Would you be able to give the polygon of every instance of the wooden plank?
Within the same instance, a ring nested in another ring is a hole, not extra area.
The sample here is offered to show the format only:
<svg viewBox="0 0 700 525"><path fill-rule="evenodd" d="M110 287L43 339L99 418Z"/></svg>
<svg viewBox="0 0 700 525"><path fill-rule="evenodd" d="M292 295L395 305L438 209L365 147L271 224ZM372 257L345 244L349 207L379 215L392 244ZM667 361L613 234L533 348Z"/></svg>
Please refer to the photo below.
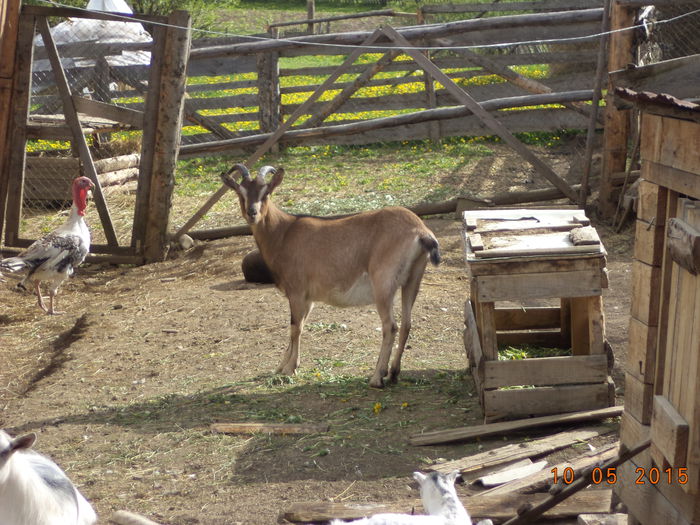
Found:
<svg viewBox="0 0 700 525"><path fill-rule="evenodd" d="M636 222L635 232L634 255L636 259L648 265L660 267L663 259L663 255L664 243L666 232L665 226L638 219Z"/></svg>
<svg viewBox="0 0 700 525"><path fill-rule="evenodd" d="M546 328L556 328L560 326L560 307L520 307L518 308L496 308L494 317L497 330L545 329Z"/></svg>
<svg viewBox="0 0 700 525"><path fill-rule="evenodd" d="M644 425L627 411L625 411L622 416L620 424L620 441L623 447L630 448L641 442L648 440L650 437L650 425ZM651 466L651 457L648 449L636 457L637 464L647 468Z"/></svg>
<svg viewBox="0 0 700 525"><path fill-rule="evenodd" d="M625 409L640 422L645 425L649 425L651 422L654 390L652 384L644 383L631 374L625 373Z"/></svg>
<svg viewBox="0 0 700 525"><path fill-rule="evenodd" d="M603 309L603 300L602 296L594 296L587 299L589 344L588 353L594 355L601 355L605 354L605 342L606 338L605 329L605 323Z"/></svg>
<svg viewBox="0 0 700 525"><path fill-rule="evenodd" d="M312 434L329 432L330 424L297 424L275 423L232 422L211 423L210 428L212 432L232 434L253 434L258 433L287 435L290 434Z"/></svg>
<svg viewBox="0 0 700 525"><path fill-rule="evenodd" d="M484 249L484 245L482 237L480 234L468 235L469 245L472 251L478 251Z"/></svg>
<svg viewBox="0 0 700 525"><path fill-rule="evenodd" d="M474 498L484 497L486 495L500 495L511 494L517 492L533 492L540 491L554 484L554 479L555 471L560 480L566 469L572 469L575 478L580 477L584 469L591 468L611 459L617 456L619 443L614 443L605 447L601 450L579 456L570 461L565 461L545 470L537 472L525 478L519 479L488 490L483 492L479 495L474 496ZM602 486L608 485L604 480Z"/></svg>
<svg viewBox="0 0 700 525"><path fill-rule="evenodd" d="M110 246L119 246L118 241L107 203L102 192L101 187L92 159L92 155L85 139L81 125L73 101L69 85L58 54L46 19L42 19L37 21L39 30L45 45L63 104L63 108L66 121L71 129L73 142L78 150L82 162L84 174L94 182L93 192L95 204L99 214L106 239Z"/></svg>
<svg viewBox="0 0 700 525"><path fill-rule="evenodd" d="M440 430L411 435L409 441L411 445L426 445L441 444L478 438L506 434L518 431L526 430L554 425L561 425L606 419L621 416L625 407L615 406L594 410L589 410L567 414L562 414L529 418L513 421L495 423L444 430Z"/></svg>
<svg viewBox="0 0 700 525"><path fill-rule="evenodd" d="M640 261L636 260L632 266L632 296L631 315L638 320L649 326L658 326L661 288L661 268L657 266L651 266Z"/></svg>
<svg viewBox="0 0 700 525"><path fill-rule="evenodd" d="M694 55L667 60L651 64L622 69L611 73L612 80L615 86L631 88L638 92L642 91L669 94L679 98L692 98L698 94L692 87L700 82L700 55Z"/></svg>
<svg viewBox="0 0 700 525"><path fill-rule="evenodd" d="M682 516L680 510L667 499L659 490L657 486L652 484L646 479L640 479L640 473L648 472L633 460L620 465L617 469L617 483L615 487L615 492L627 506L629 513L637 519L644 525L656 525L660 524L673 525L691 525L691 521Z"/></svg>
<svg viewBox="0 0 700 525"><path fill-rule="evenodd" d="M629 324L628 335L627 357L624 367L626 372L633 375L640 381L646 383L653 383L656 375L656 357L657 339L658 331L657 327L650 327L643 322L632 317Z"/></svg>
<svg viewBox="0 0 700 525"><path fill-rule="evenodd" d="M663 117L646 113L642 116L642 133L641 156L642 160L651 162L691 173L700 174L700 151L696 148L678 148L677 144L682 144L689 137L698 136L698 125L693 122L672 118Z"/></svg>
<svg viewBox="0 0 700 525"><path fill-rule="evenodd" d="M5 186L0 188L0 233L3 229L3 219L5 222L4 227L5 243L11 247L18 237L19 221L20 223L24 180L26 135L25 129L30 105L33 50L33 42L36 20L29 16L20 16L17 40L15 77L12 89L12 108L8 130L13 130L8 136L6 157L0 165L0 169L4 171L0 181ZM8 195L12 195L13 199L8 199Z"/></svg>
<svg viewBox="0 0 700 525"><path fill-rule="evenodd" d="M484 355L485 360L498 360L498 352L494 314L495 308L493 302L478 301L476 305L477 309L477 320L481 343L481 349Z"/></svg>
<svg viewBox="0 0 700 525"><path fill-rule="evenodd" d="M440 82L460 103L467 107L492 131L499 136L522 157L527 161L544 177L573 201L577 200L576 194L569 185L546 164L521 142L515 136L487 111L474 100L469 94L456 84L426 57L418 51L412 49L411 43L398 32L389 26L384 26L382 30L389 38L402 47L404 52L412 57L428 73L436 80Z"/></svg>
<svg viewBox="0 0 700 525"><path fill-rule="evenodd" d="M294 523L316 523L325 522L335 519L349 520L358 519L380 513L398 513L411 514L417 509L422 509L422 504L417 498L386 503L364 502L360 503L342 502L301 502L292 504L280 512L279 519ZM473 519L488 518L502 522L517 514L518 509L525 504L533 505L543 501L547 498L546 494L513 494L506 496L496 496L477 498L460 498ZM612 490L587 490L574 495L543 515L548 519L558 519L576 516L584 512L606 512L610 507Z"/></svg>
<svg viewBox="0 0 700 525"><path fill-rule="evenodd" d="M577 525L628 525L628 515L621 513L609 514L611 513L597 514L592 514L588 513L586 514L580 514L577 519Z"/></svg>
<svg viewBox="0 0 700 525"><path fill-rule="evenodd" d="M613 426L597 425L558 433L540 438L529 440L519 443L513 443L490 450L455 460L437 463L431 466L431 470L446 473L459 470L463 476L472 473L477 473L485 469L520 460L526 458L536 458L556 451L615 431Z"/></svg>
<svg viewBox="0 0 700 525"><path fill-rule="evenodd" d="M593 355L589 356L570 356L539 358L530 358L519 360L487 361L485 365L485 373L484 388L496 388L508 386L533 385L537 386L592 383L605 383L607 376L607 358L603 355Z"/></svg>
<svg viewBox="0 0 700 525"><path fill-rule="evenodd" d="M481 259L526 257L527 256L536 256L559 255L563 256L572 255L601 254L603 250L601 245L596 246L592 245L573 246L568 244L555 247L527 247L526 244L530 242L528 239L515 239L515 243L522 241L523 245L516 245L512 248L492 248L475 253L476 257Z"/></svg>
<svg viewBox="0 0 700 525"><path fill-rule="evenodd" d="M651 421L651 435L652 443L661 453L671 467L686 467L687 461L689 438L689 427L688 423L665 397L656 394L653 398L653 409Z"/></svg>
<svg viewBox="0 0 700 525"><path fill-rule="evenodd" d="M504 274L519 274L586 271L601 273L605 265L605 258L600 254L593 256L574 256L570 257L550 256L527 260L494 259L490 260L470 260L468 266L469 273L476 277L487 276L496 276Z"/></svg>
<svg viewBox="0 0 700 525"><path fill-rule="evenodd" d="M77 112L91 116L109 119L132 127L136 129L143 129L143 112L90 99L77 95L73 95L73 102Z"/></svg>
<svg viewBox="0 0 700 525"><path fill-rule="evenodd" d="M667 166L649 160L642 163L642 174L645 179L679 193L687 195L700 195L700 176L693 171L685 171Z"/></svg>
<svg viewBox="0 0 700 525"><path fill-rule="evenodd" d="M667 230L666 243L671 259L687 271L695 275L699 274L700 268L700 232L691 225L679 218L672 218L668 220Z"/></svg>
<svg viewBox="0 0 700 525"><path fill-rule="evenodd" d="M589 355L590 341L588 307L587 297L569 297L570 312L571 347L573 356Z"/></svg>
<svg viewBox="0 0 700 525"><path fill-rule="evenodd" d="M587 9L593 7L602 7L603 3L602 0L548 0L544 1L529 1L501 3L450 4L441 4L433 5L429 4L421 6L421 10L426 14L449 13L486 12L513 11L562 11L580 9Z"/></svg>
<svg viewBox="0 0 700 525"><path fill-rule="evenodd" d="M605 408L609 406L609 395L607 382L598 384L572 385L528 388L509 390L484 390L484 421L491 422L506 419L527 417Z"/></svg>
<svg viewBox="0 0 700 525"><path fill-rule="evenodd" d="M468 362L470 367L473 368L480 362L483 356L478 330L471 301L467 300L465 304L465 327L463 336Z"/></svg>
<svg viewBox="0 0 700 525"><path fill-rule="evenodd" d="M524 300L533 299L568 297L583 297L601 295L603 286L601 272L580 270L578 271L542 273L532 274L517 274L493 276L481 275L477 277L478 285L478 301Z"/></svg>
<svg viewBox="0 0 700 525"><path fill-rule="evenodd" d="M665 226L668 190L667 189L649 181L642 179L639 184L638 193L637 218L648 224L653 224L661 227Z"/></svg>
<svg viewBox="0 0 700 525"><path fill-rule="evenodd" d="M534 463L529 460L524 460L524 463L520 462L514 465L509 466L502 470L482 476L475 481L485 487L495 487L527 477L544 469L547 464L545 460Z"/></svg>

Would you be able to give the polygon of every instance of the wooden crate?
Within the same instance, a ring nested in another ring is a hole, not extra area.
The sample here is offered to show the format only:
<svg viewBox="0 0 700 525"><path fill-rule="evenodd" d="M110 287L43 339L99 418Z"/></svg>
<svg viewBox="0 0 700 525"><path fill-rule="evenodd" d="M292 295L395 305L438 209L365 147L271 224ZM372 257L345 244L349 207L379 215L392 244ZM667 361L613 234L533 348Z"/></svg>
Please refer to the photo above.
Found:
<svg viewBox="0 0 700 525"><path fill-rule="evenodd" d="M582 210L502 209L463 211L463 229L467 268L470 278L470 298L466 301L464 341L469 361L487 422L510 418L533 416L607 407L614 404L614 385L610 376L611 360L606 348L601 292L607 285L604 249ZM502 361L498 359L498 345L532 344L545 347L572 348L569 356ZM553 299L559 306L524 306L524 302L542 302ZM581 236L586 244L573 244ZM497 304L507 300L508 306Z"/></svg>

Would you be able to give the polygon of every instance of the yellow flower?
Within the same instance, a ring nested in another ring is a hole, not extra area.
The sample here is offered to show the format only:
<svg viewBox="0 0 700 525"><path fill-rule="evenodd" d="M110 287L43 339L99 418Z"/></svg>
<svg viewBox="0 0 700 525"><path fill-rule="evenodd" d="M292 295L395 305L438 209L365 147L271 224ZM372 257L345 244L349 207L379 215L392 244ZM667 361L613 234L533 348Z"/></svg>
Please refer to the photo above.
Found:
<svg viewBox="0 0 700 525"><path fill-rule="evenodd" d="M409 403L407 402L403 402L401 405L401 409L404 409L409 407Z"/></svg>
<svg viewBox="0 0 700 525"><path fill-rule="evenodd" d="M375 414L379 414L383 408L381 402L376 402L373 407L373 411Z"/></svg>

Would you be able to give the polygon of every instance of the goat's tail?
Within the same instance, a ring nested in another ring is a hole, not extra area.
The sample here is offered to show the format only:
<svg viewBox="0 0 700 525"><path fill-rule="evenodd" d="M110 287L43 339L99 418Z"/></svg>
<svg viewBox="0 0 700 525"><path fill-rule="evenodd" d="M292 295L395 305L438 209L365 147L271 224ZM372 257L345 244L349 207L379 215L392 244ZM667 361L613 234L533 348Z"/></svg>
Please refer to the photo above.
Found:
<svg viewBox="0 0 700 525"><path fill-rule="evenodd" d="M441 262L441 258L438 241L434 237L430 235L424 235L420 237L420 242L422 246L429 254L430 260L433 265L437 266Z"/></svg>

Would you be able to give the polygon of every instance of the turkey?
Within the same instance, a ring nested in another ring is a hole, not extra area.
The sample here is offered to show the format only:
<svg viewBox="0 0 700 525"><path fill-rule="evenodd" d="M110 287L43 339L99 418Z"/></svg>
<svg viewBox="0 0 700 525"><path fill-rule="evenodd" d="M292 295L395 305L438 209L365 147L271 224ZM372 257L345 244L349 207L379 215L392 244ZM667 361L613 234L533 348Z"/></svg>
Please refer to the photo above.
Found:
<svg viewBox="0 0 700 525"><path fill-rule="evenodd" d="M72 186L73 203L69 217L65 224L33 243L23 252L17 256L0 260L0 268L11 272L28 271L23 283L28 281L33 283L39 306L44 312L51 315L63 313L55 310L55 298L58 288L66 278L73 274L75 268L83 262L89 250L90 244L90 233L84 219L88 191L95 186L92 181L83 176L75 179ZM42 281L48 285L49 295L49 308L45 305L41 292Z"/></svg>

